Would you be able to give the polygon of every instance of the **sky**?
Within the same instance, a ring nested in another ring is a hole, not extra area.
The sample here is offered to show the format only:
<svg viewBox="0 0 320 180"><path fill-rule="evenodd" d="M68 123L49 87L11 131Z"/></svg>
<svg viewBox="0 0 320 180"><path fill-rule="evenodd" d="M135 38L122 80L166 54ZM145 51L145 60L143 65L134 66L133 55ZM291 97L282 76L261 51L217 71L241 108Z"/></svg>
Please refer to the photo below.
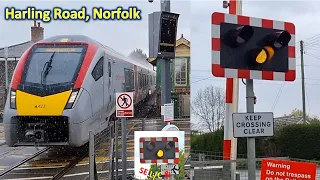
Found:
<svg viewBox="0 0 320 180"><path fill-rule="evenodd" d="M27 21L4 21L4 7L14 7L20 9L24 9L28 6L33 6L39 9L51 9L58 5L63 8L68 9L79 9L83 6L86 6L90 15L92 7L102 7L106 9L114 9L119 6L123 6L125 9L131 6L137 6L141 11L142 20L138 21L104 21L90 20L87 24L83 21L52 21L48 23L41 22L41 26L44 27L44 38L46 38L57 35L64 35L68 34L73 35L86 35L104 44L125 55L129 55L135 48L141 48L148 56L148 14L149 14L155 11L160 11L160 0L149 4L148 0L120 0L122 1L116 0L92 1L88 0L84 1L78 1L70 0L66 2L62 2L62 0L54 1L30 1L26 2L20 1L6 1L0 0L0 47L8 46L28 41L30 40L30 29L33 24L33 20ZM171 11L180 14L178 28L177 37L180 37L182 33L185 37L190 39L190 1L171 1Z"/></svg>
<svg viewBox="0 0 320 180"><path fill-rule="evenodd" d="M150 164L140 164L140 160L139 143L139 138L142 137L178 137L179 149L181 151L183 150L184 152L184 141L185 143L184 136L184 131L166 131L165 136L163 135L163 131L135 131L134 134L134 160L135 177L138 178L147 178L143 175L139 174L139 169L142 167L149 169L150 168Z"/></svg>
<svg viewBox="0 0 320 180"><path fill-rule="evenodd" d="M291 22L295 24L296 32L296 45L302 40L305 42L305 54L304 54L306 94L306 111L308 114L320 116L319 105L320 107L320 96L318 96L320 89L320 76L318 70L320 66L320 34L320 21L316 21L316 17L320 17L320 11L316 8L320 6L320 1L259 1L245 0L242 4L242 13L246 16ZM191 83L191 102L199 90L211 85L218 86L225 89L225 79L213 77L211 73L211 13L218 12L228 13L228 9L222 8L222 1L200 1L191 1ZM255 106L255 112L274 112L274 117L278 117L289 113L295 108L302 109L301 81L300 48L296 46L296 50L297 77L295 82L270 81L254 80L254 91L257 98L257 103ZM239 111L245 112L246 108L245 101L245 86L240 79L239 86ZM194 123L198 118L192 115L191 119Z"/></svg>

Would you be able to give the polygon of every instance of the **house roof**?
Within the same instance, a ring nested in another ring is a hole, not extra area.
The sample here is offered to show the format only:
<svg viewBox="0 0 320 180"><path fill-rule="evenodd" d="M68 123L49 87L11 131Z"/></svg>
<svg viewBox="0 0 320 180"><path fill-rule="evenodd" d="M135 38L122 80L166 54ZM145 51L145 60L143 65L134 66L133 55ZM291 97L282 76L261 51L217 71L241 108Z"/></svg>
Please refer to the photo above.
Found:
<svg viewBox="0 0 320 180"><path fill-rule="evenodd" d="M280 117L274 118L274 123L275 127L276 127L292 124L299 124L303 122L303 118L302 117L286 116L282 116L284 117ZM309 123L308 119L307 122L308 123Z"/></svg>
<svg viewBox="0 0 320 180"><path fill-rule="evenodd" d="M25 42L18 44L10 46L8 46L8 58L20 58L27 49L35 43L32 41L28 41L26 42ZM4 47L2 48L0 48L0 58L4 58Z"/></svg>
<svg viewBox="0 0 320 180"><path fill-rule="evenodd" d="M185 45L190 48L190 41L184 38L182 33L181 36L176 42L176 47L182 45L182 44Z"/></svg>

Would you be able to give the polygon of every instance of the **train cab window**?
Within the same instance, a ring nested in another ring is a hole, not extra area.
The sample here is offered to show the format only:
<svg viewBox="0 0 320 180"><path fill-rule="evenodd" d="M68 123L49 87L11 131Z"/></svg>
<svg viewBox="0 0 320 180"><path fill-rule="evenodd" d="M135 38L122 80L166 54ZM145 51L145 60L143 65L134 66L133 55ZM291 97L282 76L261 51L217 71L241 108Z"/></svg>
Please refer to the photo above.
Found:
<svg viewBox="0 0 320 180"><path fill-rule="evenodd" d="M65 46L59 45L53 46L48 45L44 46L37 46L33 47L29 56L23 76L22 82L26 83L41 84L50 85L66 83L74 82L76 78L80 68L79 67L83 60L86 49L86 47L81 45L77 46Z"/></svg>
<svg viewBox="0 0 320 180"><path fill-rule="evenodd" d="M95 81L98 81L103 75L103 57L101 57L97 63L92 71L92 72L91 74Z"/></svg>
<svg viewBox="0 0 320 180"><path fill-rule="evenodd" d="M111 69L111 62L108 62L108 72L110 78L112 74Z"/></svg>

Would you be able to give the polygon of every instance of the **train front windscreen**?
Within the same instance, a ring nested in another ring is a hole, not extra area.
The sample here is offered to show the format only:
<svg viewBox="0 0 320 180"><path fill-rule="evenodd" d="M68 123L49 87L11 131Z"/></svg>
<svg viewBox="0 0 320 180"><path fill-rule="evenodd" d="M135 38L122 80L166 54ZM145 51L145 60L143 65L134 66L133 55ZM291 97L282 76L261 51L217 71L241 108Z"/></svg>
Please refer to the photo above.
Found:
<svg viewBox="0 0 320 180"><path fill-rule="evenodd" d="M77 77L80 68L84 57L86 46L81 45L77 46L63 45L53 46L36 46L31 52L27 61L22 82L27 84L28 83L36 84L44 86L49 85L71 83L73 83Z"/></svg>

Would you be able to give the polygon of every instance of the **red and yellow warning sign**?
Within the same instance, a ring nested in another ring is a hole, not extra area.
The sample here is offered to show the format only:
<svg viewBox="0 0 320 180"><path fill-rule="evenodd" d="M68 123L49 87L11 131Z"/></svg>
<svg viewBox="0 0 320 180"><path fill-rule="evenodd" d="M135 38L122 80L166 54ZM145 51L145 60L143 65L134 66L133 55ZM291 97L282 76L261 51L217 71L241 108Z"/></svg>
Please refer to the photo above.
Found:
<svg viewBox="0 0 320 180"><path fill-rule="evenodd" d="M133 92L125 92L121 93L116 93L116 117L134 117L133 98Z"/></svg>
<svg viewBox="0 0 320 180"><path fill-rule="evenodd" d="M261 169L261 176L260 180L316 180L316 176L317 164L313 163L298 162L292 161L282 160L268 159L264 159L262 160Z"/></svg>

